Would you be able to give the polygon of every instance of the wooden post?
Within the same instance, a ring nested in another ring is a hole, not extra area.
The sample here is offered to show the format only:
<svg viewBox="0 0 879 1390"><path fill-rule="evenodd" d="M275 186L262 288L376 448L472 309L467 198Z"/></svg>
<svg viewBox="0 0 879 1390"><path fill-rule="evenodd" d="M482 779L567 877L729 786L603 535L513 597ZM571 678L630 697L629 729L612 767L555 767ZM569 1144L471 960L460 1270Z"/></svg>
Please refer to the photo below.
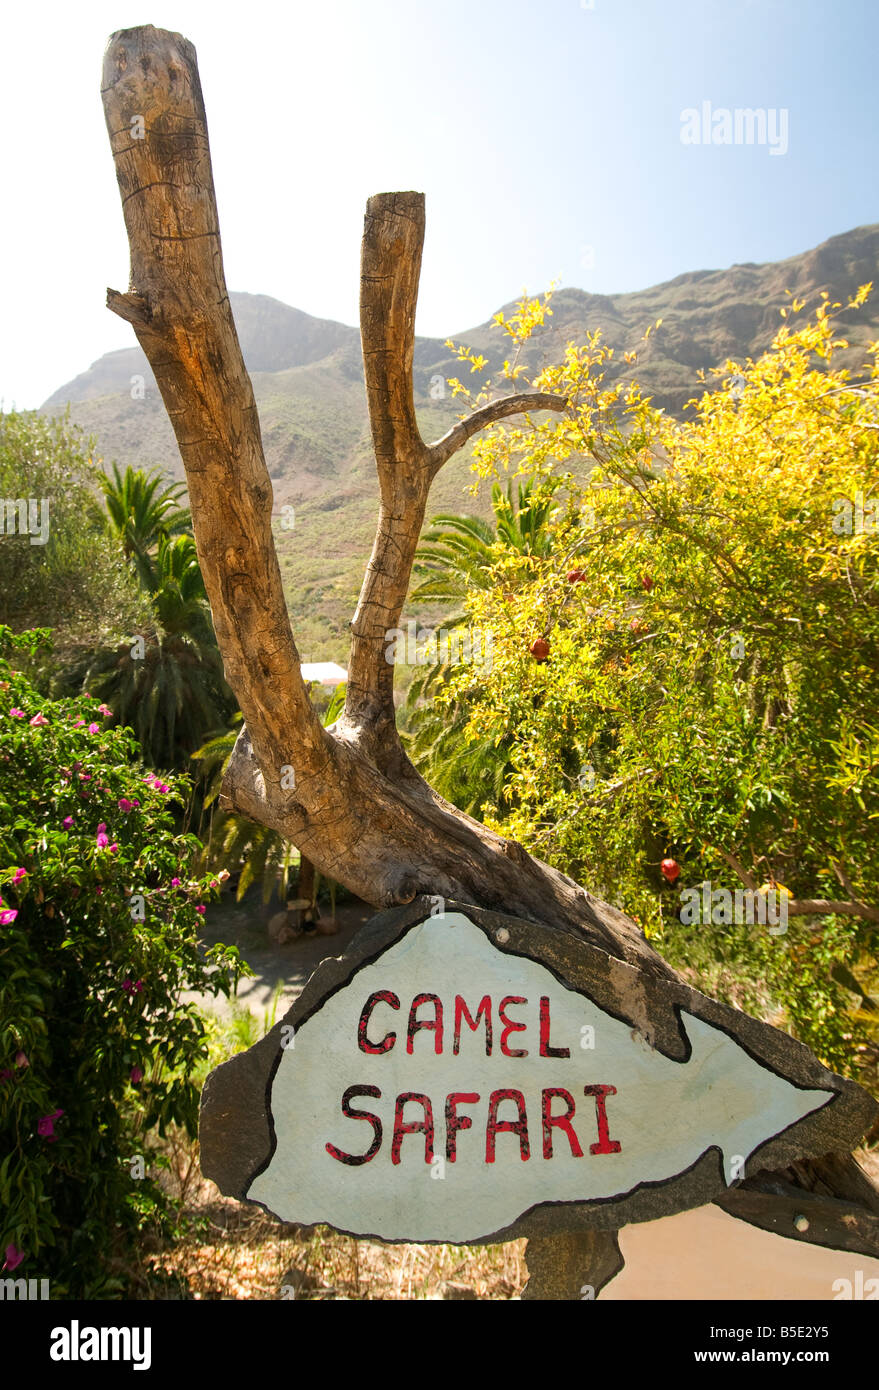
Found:
<svg viewBox="0 0 879 1390"><path fill-rule="evenodd" d="M594 1230L528 1240L526 1248L526 1260L529 1278L522 1295L522 1300L595 1300L603 1287L624 1267L616 1232Z"/></svg>

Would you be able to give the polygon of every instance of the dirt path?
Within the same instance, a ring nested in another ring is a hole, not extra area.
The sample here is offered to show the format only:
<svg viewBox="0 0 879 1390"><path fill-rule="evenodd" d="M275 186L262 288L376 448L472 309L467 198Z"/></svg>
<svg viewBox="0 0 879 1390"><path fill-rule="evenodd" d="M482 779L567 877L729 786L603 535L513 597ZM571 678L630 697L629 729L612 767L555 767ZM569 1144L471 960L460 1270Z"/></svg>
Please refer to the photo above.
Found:
<svg viewBox="0 0 879 1390"><path fill-rule="evenodd" d="M337 935L303 935L293 942L278 947L270 940L267 929L269 918L282 909L276 899L267 906L263 905L259 889L254 887L239 904L231 892L224 895L220 902L208 907L201 942L208 946L219 943L235 945L254 972L253 976L239 982L237 1002L261 1018L273 1008L276 992L282 986L274 1017L279 1019L301 991L308 978L322 959L344 954L356 932L375 913L369 904L353 898L337 905L335 919L339 927ZM197 1000L205 1009L225 1018L233 1017L233 1005L226 999L192 993L184 997ZM324 916L329 917L329 906L322 906Z"/></svg>

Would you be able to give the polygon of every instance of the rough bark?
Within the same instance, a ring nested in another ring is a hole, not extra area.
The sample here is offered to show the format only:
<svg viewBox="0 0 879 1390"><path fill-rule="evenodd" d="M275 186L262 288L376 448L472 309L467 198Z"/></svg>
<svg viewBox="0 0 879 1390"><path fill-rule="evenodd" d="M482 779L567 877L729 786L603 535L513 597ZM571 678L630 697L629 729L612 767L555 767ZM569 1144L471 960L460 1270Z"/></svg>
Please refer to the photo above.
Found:
<svg viewBox="0 0 879 1390"><path fill-rule="evenodd" d="M361 323L367 396L379 480L380 508L376 538L354 620L346 710L330 734L321 727L302 682L271 533L272 495L251 386L240 350L225 283L205 117L194 48L181 36L146 26L113 34L104 59L103 99L131 251L129 292L108 291L108 306L131 323L153 370L175 431L189 484L194 533L227 677L245 715L245 727L227 773L224 803L285 834L319 869L378 907L409 902L420 892L438 893L583 932L611 953L670 974L634 924L615 909L445 802L417 775L400 746L393 715L393 667L385 658L387 635L401 616L431 480L445 461L481 426L527 408L564 410L565 398L535 393L493 402L430 445L421 440L415 416L412 380L415 311L424 229L424 198L416 193L382 194L368 200L362 251ZM283 790L284 771L295 771L295 790ZM141 116L145 137L132 135Z"/></svg>
<svg viewBox="0 0 879 1390"><path fill-rule="evenodd" d="M297 879L297 901L305 905L299 908L299 923L313 922L315 915L315 891L316 875L314 866L306 856L301 855Z"/></svg>
<svg viewBox="0 0 879 1390"><path fill-rule="evenodd" d="M443 463L482 426L517 411L567 408L563 398L534 394L497 401L463 421L433 444L425 444L416 425L412 380L415 311L424 229L424 196L411 192L380 194L368 202L362 252L361 323L367 396L381 496L377 533L354 620L346 710L331 731L323 729L308 699L288 618L271 530L272 495L251 384L243 362L225 282L205 116L194 47L180 35L145 26L113 34L105 56L102 94L132 256L128 293L108 290L108 307L131 323L152 368L177 438L188 481L195 538L225 670L246 721L224 782L224 803L281 832L320 870L379 908L408 903L420 893L436 894L579 934L608 953L661 976L674 976L630 918L445 802L420 778L400 747L393 715L393 667L385 659L386 634L399 623L431 481Z"/></svg>
<svg viewBox="0 0 879 1390"><path fill-rule="evenodd" d="M566 1300L593 1301L601 1291L624 1267L616 1231L573 1231L567 1234L541 1239L529 1239L526 1248L526 1260L529 1278L521 1296L523 1300L556 1301Z"/></svg>

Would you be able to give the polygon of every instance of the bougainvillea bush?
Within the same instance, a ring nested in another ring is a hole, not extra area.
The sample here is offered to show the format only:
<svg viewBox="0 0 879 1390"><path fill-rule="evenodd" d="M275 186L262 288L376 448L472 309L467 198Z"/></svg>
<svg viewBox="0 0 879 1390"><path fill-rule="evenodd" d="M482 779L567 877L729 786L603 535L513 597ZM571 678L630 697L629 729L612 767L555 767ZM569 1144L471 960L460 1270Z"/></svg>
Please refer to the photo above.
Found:
<svg viewBox="0 0 879 1390"><path fill-rule="evenodd" d="M192 879L187 869L200 844L193 835L176 833L174 810L187 792L185 778L162 779L144 770L131 731L110 727L112 712L89 696L49 702L14 667L48 639L41 631L17 635L0 627L0 1262L5 1276L50 1278L53 1296L106 1296L119 1288L120 1250L147 1218L162 1213L162 1199L150 1153L151 1138L173 1123L195 1133L198 1091L191 1077L207 1052L206 1021L194 1002L183 1002L184 992L229 995L244 967L233 947L200 951L196 938L206 902L220 890L217 878Z"/></svg>

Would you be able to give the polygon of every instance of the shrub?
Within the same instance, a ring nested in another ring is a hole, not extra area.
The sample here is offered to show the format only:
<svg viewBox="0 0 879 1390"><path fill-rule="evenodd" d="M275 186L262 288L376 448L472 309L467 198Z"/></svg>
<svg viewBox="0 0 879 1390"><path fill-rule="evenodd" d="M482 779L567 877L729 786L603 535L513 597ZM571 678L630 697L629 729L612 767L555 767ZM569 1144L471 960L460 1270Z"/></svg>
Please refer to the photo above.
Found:
<svg viewBox="0 0 879 1390"><path fill-rule="evenodd" d="M66 417L46 417L36 411L0 413L0 622L16 629L52 627L55 631L53 672L65 671L65 693L74 693L77 670L99 643L140 624L145 608L132 573L122 561L121 548L109 528L100 490L103 473L93 453L96 444ZM28 521L46 526L45 543L18 530L24 519L14 502L31 499L37 504L27 512ZM44 662L49 655L43 647L41 655Z"/></svg>
<svg viewBox="0 0 879 1390"><path fill-rule="evenodd" d="M196 937L206 899L219 890L217 878L187 879L187 870L199 844L193 835L176 834L171 804L186 797L186 779L145 775L131 731L109 727L110 712L88 696L48 702L2 654L28 658L47 641L44 633L13 634L0 627L0 1008L0 1262L8 1273L51 1279L53 1295L96 1297L114 1291L112 1270L130 1237L148 1217L164 1211L160 1189L146 1174L150 1130L178 1123L194 1135L199 1091L190 1078L207 1051L206 1021L184 991L229 995L246 969L234 948L215 947L201 955Z"/></svg>
<svg viewBox="0 0 879 1390"><path fill-rule="evenodd" d="M594 337L532 383L567 396L569 413L515 428L500 423L475 446L475 468L485 479L514 474L566 483L568 507L549 523L550 542L542 555L521 556L499 545L482 584L468 595L468 620L495 634L491 668L456 667L440 698L469 712L463 737L476 751L492 742L508 758L508 777L486 821L632 913L671 961L687 969L700 986L782 1021L832 1065L879 1085L875 992L879 954L879 512L875 497L879 345L871 346L858 386L832 360L839 346L827 303L794 331L786 324L759 361L725 366L680 423L653 409L637 390L601 385L609 354ZM790 929L777 933L712 911L688 918L688 898L706 882L725 894L765 886L790 905ZM659 866L670 855L681 865L677 883L665 882ZM864 303L865 287L847 308Z"/></svg>

